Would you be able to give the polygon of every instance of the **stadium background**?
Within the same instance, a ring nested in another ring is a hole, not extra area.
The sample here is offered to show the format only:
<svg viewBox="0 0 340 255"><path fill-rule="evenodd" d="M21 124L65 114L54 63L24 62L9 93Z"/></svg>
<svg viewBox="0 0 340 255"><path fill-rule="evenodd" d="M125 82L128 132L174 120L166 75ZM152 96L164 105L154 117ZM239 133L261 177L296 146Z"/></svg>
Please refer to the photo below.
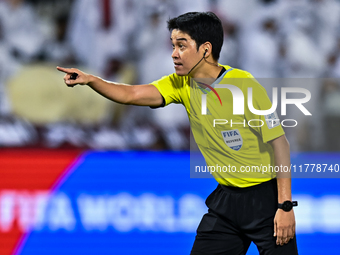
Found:
<svg viewBox="0 0 340 255"><path fill-rule="evenodd" d="M62 76L54 70L56 65L77 66L106 78L134 84L147 83L173 71L170 55L171 47L165 21L171 17L187 11L214 10L223 20L226 33L225 44L227 48L222 51L220 62L245 69L269 84L276 79L296 78L311 87L313 99L312 106L313 118L299 118L299 129L286 131L292 147L292 163L298 165L317 163L335 166L340 163L338 126L340 113L338 79L340 75L338 38L340 10L339 2L330 0L266 1L251 0L239 1L227 0L177 1L155 0L142 1L126 0L93 1L89 0L30 1L2 0L0 4L0 207L0 254L188 254L195 236L195 230L205 210L204 200L217 184L212 178L190 178L189 129L184 110L176 106L158 110L117 105L99 97L85 87L69 89L63 85ZM339 254L336 242L340 237L340 207L339 172L334 170L326 174L300 175L293 179L293 199L299 201L299 206L295 209L299 250L301 254ZM111 12L96 13L96 6L111 8ZM253 244L248 254L257 254Z"/></svg>

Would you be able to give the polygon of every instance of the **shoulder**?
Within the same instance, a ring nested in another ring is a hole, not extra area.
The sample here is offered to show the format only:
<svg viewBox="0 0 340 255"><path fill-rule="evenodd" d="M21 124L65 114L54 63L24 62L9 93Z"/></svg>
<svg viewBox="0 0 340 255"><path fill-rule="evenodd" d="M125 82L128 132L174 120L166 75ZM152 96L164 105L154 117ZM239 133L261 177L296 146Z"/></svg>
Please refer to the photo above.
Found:
<svg viewBox="0 0 340 255"><path fill-rule="evenodd" d="M164 76L158 80L151 83L151 84L155 85L166 86L170 86L174 88L179 88L183 87L188 84L189 84L189 80L188 76L180 76L175 73L171 74L166 76Z"/></svg>
<svg viewBox="0 0 340 255"><path fill-rule="evenodd" d="M244 70L236 68L230 67L232 66L224 65L220 65L222 66L228 71L225 76L225 78L254 78L252 74Z"/></svg>
<svg viewBox="0 0 340 255"><path fill-rule="evenodd" d="M225 75L224 78L231 79L233 80L235 85L236 85L241 89L246 91L249 87L258 88L256 91L262 91L260 92L266 91L265 90L262 85L258 82L250 72L240 69L231 67L226 65L221 65L228 71Z"/></svg>

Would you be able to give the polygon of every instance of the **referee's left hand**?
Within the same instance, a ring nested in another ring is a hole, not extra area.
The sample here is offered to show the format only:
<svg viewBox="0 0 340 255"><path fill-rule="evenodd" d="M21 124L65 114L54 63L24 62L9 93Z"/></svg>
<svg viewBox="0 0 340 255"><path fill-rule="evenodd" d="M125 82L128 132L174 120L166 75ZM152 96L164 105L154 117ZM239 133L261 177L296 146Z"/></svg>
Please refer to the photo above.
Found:
<svg viewBox="0 0 340 255"><path fill-rule="evenodd" d="M274 221L274 235L276 238L276 244L281 246L288 243L289 241L290 240L294 238L295 232L295 217L293 209L291 211L287 212L283 211L282 209L278 209L275 216Z"/></svg>

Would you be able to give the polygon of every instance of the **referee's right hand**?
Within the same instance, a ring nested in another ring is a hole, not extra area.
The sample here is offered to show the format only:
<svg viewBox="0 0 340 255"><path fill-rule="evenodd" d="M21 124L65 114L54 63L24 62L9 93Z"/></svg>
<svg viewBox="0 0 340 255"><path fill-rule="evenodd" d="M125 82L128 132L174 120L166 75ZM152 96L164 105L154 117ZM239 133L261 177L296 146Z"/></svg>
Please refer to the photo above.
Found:
<svg viewBox="0 0 340 255"><path fill-rule="evenodd" d="M67 68L59 67L58 65L57 70L58 70L65 73L64 80L65 84L69 87L73 87L78 84L82 85L86 85L89 83L90 79L90 75L75 68ZM71 75L75 73L77 74L77 75L76 79L72 79L71 76Z"/></svg>

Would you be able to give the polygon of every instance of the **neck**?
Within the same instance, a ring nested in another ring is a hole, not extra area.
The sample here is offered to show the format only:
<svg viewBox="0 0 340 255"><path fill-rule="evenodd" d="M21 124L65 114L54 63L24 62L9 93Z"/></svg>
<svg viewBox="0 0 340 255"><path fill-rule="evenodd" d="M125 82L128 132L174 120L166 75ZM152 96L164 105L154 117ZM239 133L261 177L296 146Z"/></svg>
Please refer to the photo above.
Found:
<svg viewBox="0 0 340 255"><path fill-rule="evenodd" d="M198 79L206 79L204 78L216 80L223 67L218 65L217 61L216 63L205 63L192 73L189 75L191 78Z"/></svg>

